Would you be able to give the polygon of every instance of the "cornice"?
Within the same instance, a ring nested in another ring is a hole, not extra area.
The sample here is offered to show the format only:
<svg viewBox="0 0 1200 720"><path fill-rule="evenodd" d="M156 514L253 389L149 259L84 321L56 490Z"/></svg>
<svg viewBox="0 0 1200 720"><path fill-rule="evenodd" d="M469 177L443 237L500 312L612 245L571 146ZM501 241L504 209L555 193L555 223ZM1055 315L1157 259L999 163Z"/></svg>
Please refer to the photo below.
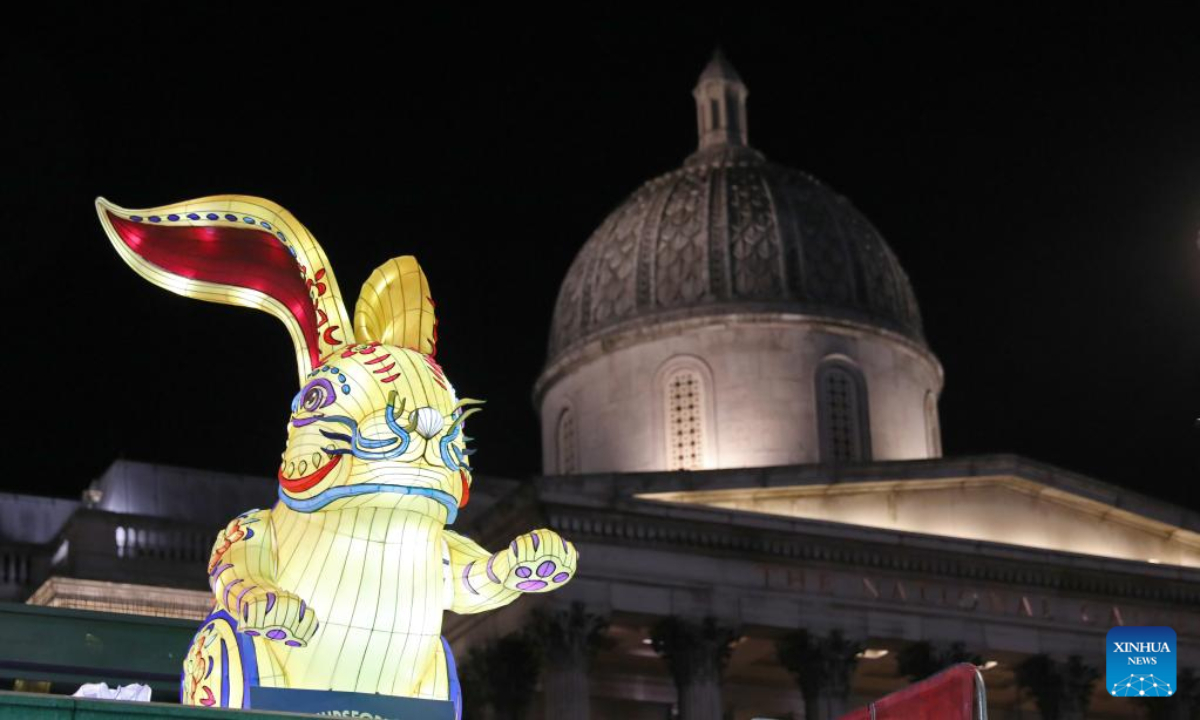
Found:
<svg viewBox="0 0 1200 720"><path fill-rule="evenodd" d="M830 566L845 570L894 573L1009 586L1016 585L1065 593L1125 598L1145 602L1200 607L1200 571L1180 567L1156 565L1009 546L992 543L939 538L817 522L755 518L757 527L729 523L729 512L655 507L658 503L631 500L612 510L553 504L543 509L551 527L578 543L604 543L673 550L696 554L736 556L755 561L770 560Z"/></svg>

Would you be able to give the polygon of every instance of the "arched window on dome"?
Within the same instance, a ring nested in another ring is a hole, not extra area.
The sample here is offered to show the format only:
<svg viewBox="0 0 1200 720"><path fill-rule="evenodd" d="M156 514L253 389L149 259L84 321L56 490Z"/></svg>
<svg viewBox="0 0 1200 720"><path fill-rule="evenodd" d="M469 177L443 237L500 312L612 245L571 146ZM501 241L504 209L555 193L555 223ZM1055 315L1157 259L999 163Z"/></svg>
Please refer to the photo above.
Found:
<svg viewBox="0 0 1200 720"><path fill-rule="evenodd" d="M660 468L671 471L680 470L695 470L717 467L716 431L713 408L714 400L712 371L700 357L680 355L669 359L661 365L655 375L654 415L657 428L655 434L662 452Z"/></svg>
<svg viewBox="0 0 1200 720"><path fill-rule="evenodd" d="M667 377L665 392L667 427L667 470L691 470L704 468L705 451L704 384L700 373L691 368L679 368Z"/></svg>
<svg viewBox="0 0 1200 720"><path fill-rule="evenodd" d="M846 463L865 462L871 459L870 435L866 385L861 372L850 363L838 359L823 362L816 373L816 388L818 411L818 427L821 461L828 463Z"/></svg>
<svg viewBox="0 0 1200 720"><path fill-rule="evenodd" d="M574 474L578 472L578 457L575 418L572 411L569 407L563 409L559 416L556 431L557 469L558 474L563 475Z"/></svg>
<svg viewBox="0 0 1200 720"><path fill-rule="evenodd" d="M712 370L702 358L690 355L676 355L661 364L655 374L652 402L654 425L654 440L660 448L658 468L669 471L684 470L696 470L719 467L717 435L714 406L716 400Z"/></svg>
<svg viewBox="0 0 1200 720"><path fill-rule="evenodd" d="M941 439L936 397L932 391L926 391L924 406L928 457L937 458L942 456Z"/></svg>

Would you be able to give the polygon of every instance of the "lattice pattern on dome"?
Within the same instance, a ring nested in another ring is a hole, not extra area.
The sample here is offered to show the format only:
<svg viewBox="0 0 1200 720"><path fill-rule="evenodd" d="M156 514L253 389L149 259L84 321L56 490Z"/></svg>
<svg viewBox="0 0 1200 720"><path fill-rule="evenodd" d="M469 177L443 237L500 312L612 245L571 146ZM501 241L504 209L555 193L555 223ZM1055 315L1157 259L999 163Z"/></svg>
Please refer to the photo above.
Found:
<svg viewBox="0 0 1200 720"><path fill-rule="evenodd" d="M556 438L558 459L558 473L564 475L578 473L577 446L576 431L574 413L569 409L564 409L561 414L559 419Z"/></svg>
<svg viewBox="0 0 1200 720"><path fill-rule="evenodd" d="M683 168L645 183L611 214L583 247L564 280L555 309L549 352L551 362L575 344L637 320L684 309L710 308L714 316L743 310L747 306L874 324L924 343L919 312L911 284L890 248L869 221L846 200L807 174L770 163L750 149L737 153L697 154Z"/></svg>
<svg viewBox="0 0 1200 720"><path fill-rule="evenodd" d="M585 279L592 277L587 269L594 251L594 245L588 243L575 259L559 292L554 311L551 332L551 339L585 332L582 314L590 304L585 296Z"/></svg>
<svg viewBox="0 0 1200 720"><path fill-rule="evenodd" d="M704 389L702 377L695 370L683 369L673 373L668 377L665 390L667 410L667 450L669 470L687 470L702 469L704 465Z"/></svg>
<svg viewBox="0 0 1200 720"><path fill-rule="evenodd" d="M707 234L705 230L706 221L701 211L705 206L707 187L700 178L685 175L676 183L666 202L658 229L655 259L656 292L655 299L657 305L667 308L690 304L702 299L709 288L706 257Z"/></svg>
<svg viewBox="0 0 1200 720"><path fill-rule="evenodd" d="M601 324L618 321L634 312L636 292L634 268L639 236L646 213L640 202L629 203L621 212L615 214L607 220L605 229L612 241L598 248L597 258L594 266L589 323Z"/></svg>
<svg viewBox="0 0 1200 720"><path fill-rule="evenodd" d="M821 459L825 462L859 462L869 459L869 452L866 447L865 432L866 418L862 417L863 399L859 395L860 387L856 378L845 368L835 366L822 368L819 375L819 418L822 454Z"/></svg>
<svg viewBox="0 0 1200 720"><path fill-rule="evenodd" d="M778 234L775 227L775 215L764 179L761 174L738 168L730 173L728 207L729 251L734 292L737 297L752 298L772 298L780 295L782 282L779 270L780 266Z"/></svg>

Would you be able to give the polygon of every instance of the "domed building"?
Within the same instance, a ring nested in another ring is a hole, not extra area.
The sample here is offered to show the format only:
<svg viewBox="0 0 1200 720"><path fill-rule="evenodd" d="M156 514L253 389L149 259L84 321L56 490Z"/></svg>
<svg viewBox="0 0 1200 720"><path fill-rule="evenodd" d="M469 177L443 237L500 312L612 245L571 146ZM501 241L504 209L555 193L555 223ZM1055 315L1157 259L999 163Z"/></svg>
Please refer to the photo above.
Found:
<svg viewBox="0 0 1200 720"><path fill-rule="evenodd" d="M942 367L925 342L915 293L896 256L880 234L848 200L808 174L769 161L747 143L746 85L719 52L704 70L695 89L699 146L680 168L647 181L610 214L579 252L564 280L554 312L547 363L534 390L543 428L544 470L547 474L689 470L940 457L937 400L943 384Z"/></svg>

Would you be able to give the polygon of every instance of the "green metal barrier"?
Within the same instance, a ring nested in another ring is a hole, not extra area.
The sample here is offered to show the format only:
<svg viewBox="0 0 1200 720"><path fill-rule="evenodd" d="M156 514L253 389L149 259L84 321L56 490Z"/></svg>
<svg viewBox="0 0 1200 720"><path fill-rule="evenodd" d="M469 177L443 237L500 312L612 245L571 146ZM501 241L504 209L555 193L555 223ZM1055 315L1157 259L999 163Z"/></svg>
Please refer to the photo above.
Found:
<svg viewBox="0 0 1200 720"><path fill-rule="evenodd" d="M140 683L151 686L156 700L177 698L183 657L198 626L193 621L35 606L0 602L0 680L50 681L56 691L73 690L86 682L106 682L110 686Z"/></svg>
<svg viewBox="0 0 1200 720"><path fill-rule="evenodd" d="M182 659L199 624L193 621L4 603L0 603L0 681L49 682L56 693L71 693L84 683L105 682L111 687L136 683L151 685L154 699L174 702L178 697ZM189 707L160 702L134 703L69 697L64 695L0 691L0 720L79 720L129 718L151 720L155 718L260 718L313 717L286 712L223 710ZM408 707L419 701L395 699L406 717L442 717L435 710L454 712L449 703L421 703L436 708Z"/></svg>
<svg viewBox="0 0 1200 720"><path fill-rule="evenodd" d="M196 720L267 720L271 718L298 718L311 716L283 713L234 710L218 710L157 703L135 703L22 693L0 692L0 720L115 720L123 718L133 718L137 720L150 720L182 718Z"/></svg>

